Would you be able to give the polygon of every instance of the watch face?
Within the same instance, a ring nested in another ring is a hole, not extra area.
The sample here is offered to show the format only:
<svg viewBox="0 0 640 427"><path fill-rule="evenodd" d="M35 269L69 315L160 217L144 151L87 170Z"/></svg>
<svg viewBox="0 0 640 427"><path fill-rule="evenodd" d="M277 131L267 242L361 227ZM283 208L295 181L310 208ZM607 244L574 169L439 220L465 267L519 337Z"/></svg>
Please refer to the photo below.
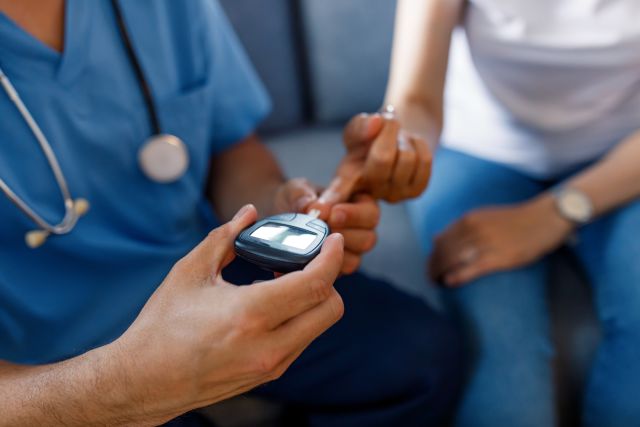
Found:
<svg viewBox="0 0 640 427"><path fill-rule="evenodd" d="M558 202L561 213L569 220L582 224L588 222L591 218L593 209L590 201L586 195L577 190L567 189L562 192L559 196Z"/></svg>

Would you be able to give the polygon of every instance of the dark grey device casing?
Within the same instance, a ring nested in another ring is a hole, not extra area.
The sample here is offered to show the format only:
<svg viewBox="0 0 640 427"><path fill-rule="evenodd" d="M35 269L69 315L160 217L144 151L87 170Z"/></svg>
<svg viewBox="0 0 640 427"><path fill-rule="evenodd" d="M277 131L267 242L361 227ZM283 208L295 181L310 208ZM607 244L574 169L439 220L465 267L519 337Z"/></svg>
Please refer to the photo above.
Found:
<svg viewBox="0 0 640 427"><path fill-rule="evenodd" d="M293 214L283 214L269 217L257 222L248 228L242 231L235 241L234 247L237 255L251 263L270 271L284 273L301 270L312 260L317 256L321 249L322 244L329 234L329 226L323 221L307 215L291 213ZM301 250L283 245L277 242L270 242L250 236L255 230L269 223L285 226L316 234L315 240L305 249Z"/></svg>

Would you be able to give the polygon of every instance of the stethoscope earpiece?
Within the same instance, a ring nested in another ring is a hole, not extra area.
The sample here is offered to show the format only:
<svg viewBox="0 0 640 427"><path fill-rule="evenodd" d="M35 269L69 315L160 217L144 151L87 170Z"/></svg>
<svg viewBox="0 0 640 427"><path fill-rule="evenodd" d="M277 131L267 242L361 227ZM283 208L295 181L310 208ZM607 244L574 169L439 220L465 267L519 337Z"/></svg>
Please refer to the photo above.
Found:
<svg viewBox="0 0 640 427"><path fill-rule="evenodd" d="M28 232L25 236L25 242L27 246L31 249L36 249L44 245L50 234L50 232L45 230L35 230Z"/></svg>
<svg viewBox="0 0 640 427"><path fill-rule="evenodd" d="M119 31L137 79L148 110L153 136L144 143L139 153L139 165L145 175L154 182L168 184L179 180L187 171L189 164L189 152L183 141L176 136L162 133L151 90L145 78L142 66L135 53L117 0L112 0ZM73 199L68 187L65 177L51 145L26 106L8 77L0 66L0 84L16 107L34 135L47 160L54 175L64 202L65 210L64 220L57 224L50 224L14 192L4 180L0 177L0 190L28 217L40 228L26 233L25 240L28 247L34 249L43 245L50 235L61 235L69 233L75 226L79 218L89 210L89 202L85 199Z"/></svg>
<svg viewBox="0 0 640 427"><path fill-rule="evenodd" d="M51 232L47 230L33 230L25 234L25 242L28 247L32 249L36 249L44 245L51 234ZM83 198L78 198L73 203L73 209L75 217L74 222L76 222L81 217L87 214L90 208L90 204L89 201Z"/></svg>

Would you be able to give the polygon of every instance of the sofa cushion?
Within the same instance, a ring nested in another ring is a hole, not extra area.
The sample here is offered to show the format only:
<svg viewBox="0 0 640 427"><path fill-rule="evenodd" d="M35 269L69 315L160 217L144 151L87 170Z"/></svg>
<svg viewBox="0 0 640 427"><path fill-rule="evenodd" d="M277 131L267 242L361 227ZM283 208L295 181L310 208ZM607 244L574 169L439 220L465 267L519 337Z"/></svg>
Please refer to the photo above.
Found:
<svg viewBox="0 0 640 427"><path fill-rule="evenodd" d="M294 17L288 0L220 0L264 83L272 98L273 104L273 112L263 125L263 130L270 131L296 126L303 120L303 108L299 64L295 43Z"/></svg>
<svg viewBox="0 0 640 427"><path fill-rule="evenodd" d="M387 80L396 0L301 0L301 12L304 24L312 94L314 115L319 122L337 122L346 119L356 112L377 110L382 103Z"/></svg>

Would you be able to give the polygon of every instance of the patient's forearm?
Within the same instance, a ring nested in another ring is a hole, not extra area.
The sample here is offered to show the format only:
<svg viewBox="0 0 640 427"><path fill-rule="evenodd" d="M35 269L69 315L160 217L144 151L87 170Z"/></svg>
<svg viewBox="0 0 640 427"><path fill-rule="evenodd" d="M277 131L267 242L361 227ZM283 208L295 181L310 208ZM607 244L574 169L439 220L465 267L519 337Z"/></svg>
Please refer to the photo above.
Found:
<svg viewBox="0 0 640 427"><path fill-rule="evenodd" d="M443 116L443 97L448 60L451 36L462 15L464 2L460 0L400 0L398 4L390 78L385 101L398 107L401 121L406 129L422 134L430 140L437 140L442 126Z"/></svg>
<svg viewBox="0 0 640 427"><path fill-rule="evenodd" d="M443 124L439 113L435 113L426 105L422 103L406 100L402 102L394 102L388 101L387 104L393 105L396 111L396 115L402 126L403 130L416 134L429 143L430 149L434 152L440 139Z"/></svg>
<svg viewBox="0 0 640 427"><path fill-rule="evenodd" d="M567 186L579 189L588 194L594 205L596 217L602 215L640 197L640 130L622 142L604 158L593 166L568 181Z"/></svg>

